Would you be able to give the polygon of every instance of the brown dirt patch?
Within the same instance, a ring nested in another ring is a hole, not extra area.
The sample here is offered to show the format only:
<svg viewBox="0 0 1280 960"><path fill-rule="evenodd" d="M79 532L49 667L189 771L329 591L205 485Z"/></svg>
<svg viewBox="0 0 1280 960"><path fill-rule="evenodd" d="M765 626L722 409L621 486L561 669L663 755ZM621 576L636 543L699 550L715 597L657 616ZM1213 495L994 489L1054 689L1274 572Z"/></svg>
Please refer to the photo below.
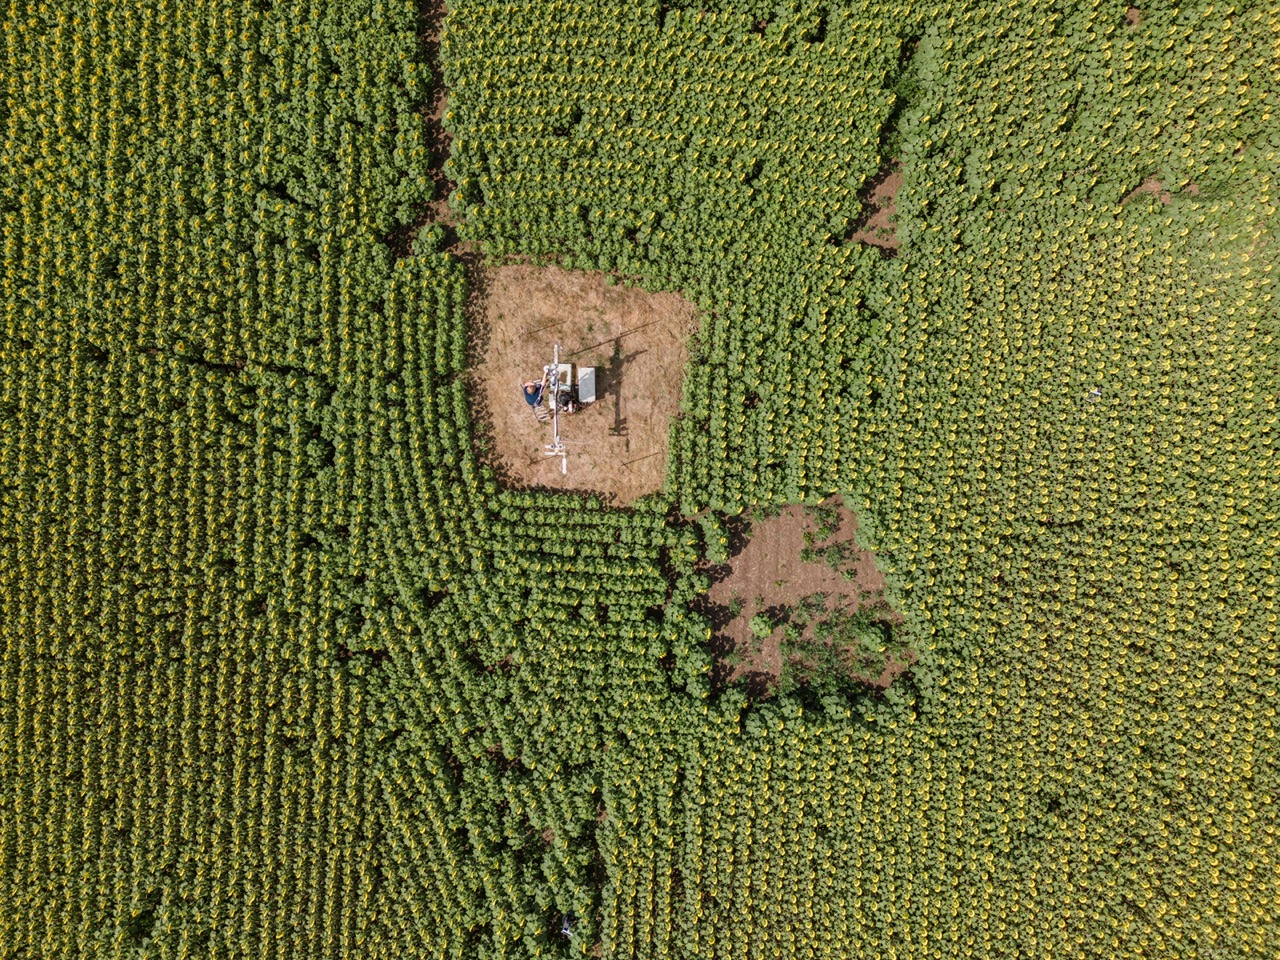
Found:
<svg viewBox="0 0 1280 960"><path fill-rule="evenodd" d="M1132 6L1127 8L1125 16L1128 24L1132 27L1138 26L1141 22L1141 12L1139 8Z"/></svg>
<svg viewBox="0 0 1280 960"><path fill-rule="evenodd" d="M486 458L504 480L515 485L593 491L620 505L662 488L665 476L670 419L678 413L683 373L688 359L686 340L696 328L695 307L676 294L656 294L607 283L602 274L521 265L478 269L484 276L473 278L473 287L483 292L472 305L479 361L473 368L473 393L483 408L482 422L488 445ZM521 383L540 378L558 340L563 361L597 368L597 401L562 420L561 433L569 450L567 474L562 474L560 460L542 454L552 435L550 426L538 422L522 396Z"/></svg>
<svg viewBox="0 0 1280 960"><path fill-rule="evenodd" d="M903 173L900 165L896 161L886 165L862 190L863 214L854 225L849 240L877 247L888 256L896 255L899 244L894 219L896 212L896 196L903 182Z"/></svg>
<svg viewBox="0 0 1280 960"><path fill-rule="evenodd" d="M470 251L470 245L458 242L456 227L458 221L449 204L449 198L455 187L444 174L444 165L451 153L451 134L445 129L444 118L447 111L447 91L444 86L440 58L440 34L447 11L443 0L426 0L420 7L419 38L432 79L422 111L425 127L425 144L430 155L429 174L433 183L434 199L424 204L411 223L394 229L386 238L396 257L409 256L414 238L429 225L439 225L445 234L442 248L449 252L462 253Z"/></svg>
<svg viewBox="0 0 1280 960"><path fill-rule="evenodd" d="M1121 206L1125 205L1140 194L1147 193L1157 196L1163 205L1168 205L1172 203L1172 193L1164 188L1163 184L1155 178L1148 178L1122 198Z"/></svg>
<svg viewBox="0 0 1280 960"><path fill-rule="evenodd" d="M439 85L433 90L432 106L428 118L428 136L432 159L430 168L435 190L435 199L428 204L431 221L442 224L451 229L457 227L458 219L450 205L449 199L454 187L444 174L443 167L450 154L452 137L444 125L444 117L447 111L447 92ZM456 234L449 239L456 242Z"/></svg>
<svg viewBox="0 0 1280 960"><path fill-rule="evenodd" d="M824 593L826 610L850 614L862 609L896 626L902 618L883 603L885 581L875 565L874 555L853 545L857 518L839 500L828 500L817 508L792 505L765 519L729 518L730 561L709 571L712 582L702 610L712 621L717 652L743 658L737 666L719 663L717 683L744 680L756 695L773 688L781 674L785 623L812 598ZM901 650L879 659L849 660L850 676L873 687L885 688L915 660L909 650ZM778 624L766 638L756 638L750 622L759 613ZM813 622L802 627L801 645L816 642ZM834 566L823 554L838 559ZM806 556L806 547L819 556Z"/></svg>

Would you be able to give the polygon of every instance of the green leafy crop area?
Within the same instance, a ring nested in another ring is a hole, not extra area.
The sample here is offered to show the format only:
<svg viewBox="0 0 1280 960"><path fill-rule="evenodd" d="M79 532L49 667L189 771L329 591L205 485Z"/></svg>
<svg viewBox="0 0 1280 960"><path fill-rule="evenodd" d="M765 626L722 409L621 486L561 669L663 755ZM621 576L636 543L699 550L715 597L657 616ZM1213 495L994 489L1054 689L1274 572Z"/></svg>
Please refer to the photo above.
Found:
<svg viewBox="0 0 1280 960"><path fill-rule="evenodd" d="M0 56L0 227L3 245L0 363L0 957L1189 957L1270 957L1280 936L1277 840L1277 397L1280 24L1274 4L938 3L455 0L444 22L437 65L412 2L123 1L8 4ZM433 195L428 102L443 81L457 232L494 258L527 254L689 296L704 315L675 424L667 489L621 512L588 497L503 489L473 452L465 271L439 226L418 219ZM798 689L764 703L711 686L710 626L693 610L717 514L835 493L857 507L860 540L875 550L916 662L883 693ZM899 169L894 250L856 240L872 178Z"/></svg>

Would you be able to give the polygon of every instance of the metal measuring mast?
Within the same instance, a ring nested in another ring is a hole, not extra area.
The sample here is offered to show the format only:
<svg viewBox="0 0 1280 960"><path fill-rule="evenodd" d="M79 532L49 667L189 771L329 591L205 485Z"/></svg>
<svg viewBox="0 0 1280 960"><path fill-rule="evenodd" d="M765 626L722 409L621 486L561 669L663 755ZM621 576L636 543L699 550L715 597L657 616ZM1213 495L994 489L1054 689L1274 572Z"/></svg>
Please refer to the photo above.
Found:
<svg viewBox="0 0 1280 960"><path fill-rule="evenodd" d="M567 451L559 430L560 383L559 345L557 341L553 348L553 363L545 370L548 374L548 387L551 397L551 402L553 413L553 442L545 446L546 456L560 456L562 463L562 475L567 473Z"/></svg>

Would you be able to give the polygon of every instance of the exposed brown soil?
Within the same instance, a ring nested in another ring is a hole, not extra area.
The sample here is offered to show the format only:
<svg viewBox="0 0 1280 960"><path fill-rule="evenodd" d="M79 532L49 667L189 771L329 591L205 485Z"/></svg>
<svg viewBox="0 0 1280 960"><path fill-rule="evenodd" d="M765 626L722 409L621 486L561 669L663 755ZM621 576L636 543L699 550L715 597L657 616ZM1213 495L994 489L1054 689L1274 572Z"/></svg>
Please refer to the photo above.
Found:
<svg viewBox="0 0 1280 960"><path fill-rule="evenodd" d="M1148 178L1122 198L1120 206L1123 206L1140 194L1147 193L1157 196L1163 205L1168 205L1172 203L1172 193L1164 188L1163 184L1155 178ZM1194 192L1198 193L1198 187Z"/></svg>
<svg viewBox="0 0 1280 960"><path fill-rule="evenodd" d="M854 226L849 240L875 246L887 255L895 255L899 245L893 218L896 212L896 196L903 182L902 169L896 161L886 165L862 190L863 214Z"/></svg>
<svg viewBox="0 0 1280 960"><path fill-rule="evenodd" d="M687 362L687 338L696 328L695 307L674 293L653 294L609 283L599 274L523 265L486 268L471 264L476 365L472 369L473 395L483 409L476 411L489 447L485 457L505 481L514 485L593 491L620 505L660 489L664 481L670 420L678 412L683 372ZM567 474L561 474L561 459L546 457L544 447L552 440L552 427L539 422L523 398L521 383L540 379L558 341L562 361L597 368L597 402L561 419L561 433L568 449Z"/></svg>
<svg viewBox="0 0 1280 960"><path fill-rule="evenodd" d="M396 228L387 238L392 251L398 258L410 255L413 239L429 225L439 225L444 231L443 250L454 253L470 253L471 245L458 242L456 230L458 219L450 207L449 198L454 188L444 173L444 165L450 154L452 136L444 127L444 116L447 110L447 92L443 83L439 53L441 32L446 11L444 0L426 0L420 6L419 40L422 45L424 61L428 64L433 78L423 108L427 148L430 156L429 170L433 185L434 199L422 205L412 223Z"/></svg>
<svg viewBox="0 0 1280 960"><path fill-rule="evenodd" d="M1128 24L1133 27L1138 26L1141 22L1141 12L1139 8L1132 6L1127 8L1125 16Z"/></svg>
<svg viewBox="0 0 1280 960"><path fill-rule="evenodd" d="M447 111L447 94L441 86L433 93L433 104L429 117L430 148L432 152L431 174L435 190L435 199L428 205L431 221L442 224L449 228L456 227L458 220L448 201L454 185L444 176L443 166L449 155L452 137L444 126L444 116Z"/></svg>
<svg viewBox="0 0 1280 960"><path fill-rule="evenodd" d="M747 681L748 688L759 694L774 685L781 674L783 628L780 623L767 638L757 639L749 626L755 614L764 613L777 623L808 598L825 593L827 610L877 609L877 616L896 625L902 618L883 605L885 583L870 552L857 549L853 543L856 526L855 514L837 501L827 501L839 519L833 534L821 539L816 511L799 505L786 506L777 515L751 522L743 518L730 518L730 561L709 571L712 582L702 610L712 619L716 650L723 654L733 650L744 661L733 669L721 669L717 682ZM856 679L883 690L915 660L907 650L897 656L892 656L868 673L853 672ZM821 557L805 561L806 533L817 548L842 550L845 556L838 570ZM805 627L803 642L813 642L813 626ZM740 603L742 609L735 615L732 609Z"/></svg>

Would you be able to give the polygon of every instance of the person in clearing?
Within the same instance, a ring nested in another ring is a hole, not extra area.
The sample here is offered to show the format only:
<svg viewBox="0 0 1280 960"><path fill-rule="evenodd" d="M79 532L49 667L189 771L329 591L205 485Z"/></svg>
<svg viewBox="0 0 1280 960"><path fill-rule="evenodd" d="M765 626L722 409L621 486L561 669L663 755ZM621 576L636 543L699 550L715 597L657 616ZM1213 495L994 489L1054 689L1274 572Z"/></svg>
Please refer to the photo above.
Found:
<svg viewBox="0 0 1280 960"><path fill-rule="evenodd" d="M550 368L544 368L544 376L541 381L528 381L523 384L523 392L526 403L532 408L536 408L541 404L550 373ZM557 399L561 410L570 414L575 413L578 408L571 390L562 388L558 393Z"/></svg>
<svg viewBox="0 0 1280 960"><path fill-rule="evenodd" d="M526 402L532 407L536 407L541 403L543 393L546 383L545 374L542 382L532 381L528 381L523 384L523 391Z"/></svg>

